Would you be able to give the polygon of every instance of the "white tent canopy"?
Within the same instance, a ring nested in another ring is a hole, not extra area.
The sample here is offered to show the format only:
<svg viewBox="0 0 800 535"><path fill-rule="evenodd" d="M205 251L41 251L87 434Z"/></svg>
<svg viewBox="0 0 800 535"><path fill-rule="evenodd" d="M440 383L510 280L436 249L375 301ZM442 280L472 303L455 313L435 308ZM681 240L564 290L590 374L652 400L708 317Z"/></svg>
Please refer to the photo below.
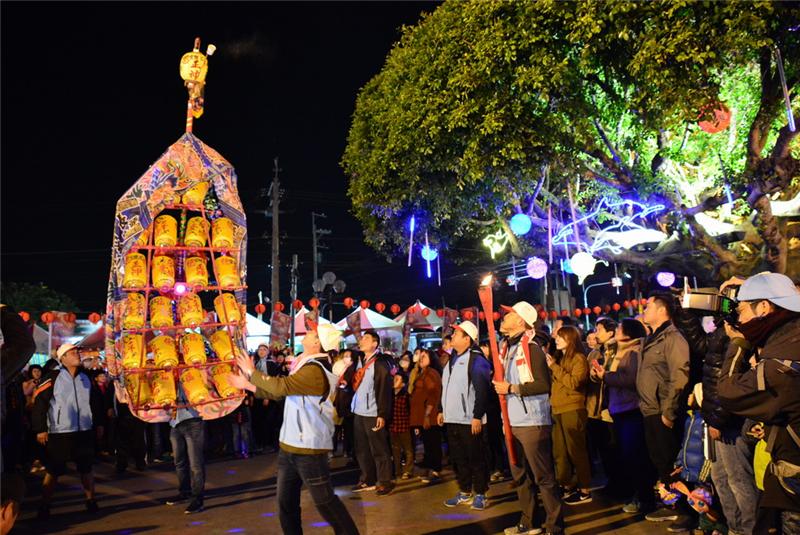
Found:
<svg viewBox="0 0 800 535"><path fill-rule="evenodd" d="M347 319L354 314L360 314L360 324L362 330L373 329L377 331L384 330L391 330L402 331L402 325L399 323L370 309L365 309L360 307L334 325L339 329L345 331L349 330Z"/></svg>
<svg viewBox="0 0 800 535"><path fill-rule="evenodd" d="M438 316L437 315L435 310L425 305L418 300L414 306L420 311L427 309L429 312L427 316L423 316L422 314L413 314L413 316L417 321L411 325L412 328L436 330L441 329L443 325L443 319ZM408 308L393 320L404 325L409 314Z"/></svg>
<svg viewBox="0 0 800 535"><path fill-rule="evenodd" d="M295 317L294 321L295 329L295 335L305 334L307 332L305 324L305 314L311 312L304 306L299 310L295 312ZM331 324L331 322L323 317L321 315L318 319L318 324Z"/></svg>

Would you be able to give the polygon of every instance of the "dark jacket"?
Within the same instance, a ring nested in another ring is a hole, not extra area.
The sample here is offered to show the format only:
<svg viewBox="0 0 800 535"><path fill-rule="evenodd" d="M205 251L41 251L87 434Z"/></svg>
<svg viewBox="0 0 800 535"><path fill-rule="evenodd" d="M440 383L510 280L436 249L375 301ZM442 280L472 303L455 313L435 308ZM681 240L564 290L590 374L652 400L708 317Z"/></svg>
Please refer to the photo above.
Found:
<svg viewBox="0 0 800 535"><path fill-rule="evenodd" d="M641 356L642 339L629 340L617 342L615 352L606 364L606 370L603 380L603 385L606 389L605 397L609 413L613 415L639 409L639 399L636 388L636 378Z"/></svg>
<svg viewBox="0 0 800 535"><path fill-rule="evenodd" d="M752 369L747 360L756 352L745 339L737 338L732 340L723 366L723 375L718 384L718 393L723 407L735 414L763 422L766 427L766 434L771 447L772 462L784 461L800 466L800 446L793 440L787 426L800 435L800 372L796 370L800 361L800 319L795 319L775 329L758 353L759 365ZM764 481L764 492L758 506L800 512L800 495L787 493L768 467Z"/></svg>
<svg viewBox="0 0 800 535"><path fill-rule="evenodd" d="M393 411L393 389L394 373L396 373L396 366L392 357L384 354L378 354L374 365L374 391L377 408L377 417L383 418L387 423L391 420ZM363 367L365 361L365 356L360 359Z"/></svg>
<svg viewBox="0 0 800 535"><path fill-rule="evenodd" d="M687 342L689 349L689 385L694 385L702 381L703 373L704 360L707 354L708 348L709 338L702 325L702 319L698 314L680 308L673 319L673 323L677 329ZM684 400L689 397L686 391Z"/></svg>
<svg viewBox="0 0 800 535"><path fill-rule="evenodd" d="M703 396L702 413L704 421L710 426L720 430L726 438L735 439L735 436L740 434L743 423L743 418L735 416L723 407L718 394L718 385L724 360L730 340L725 333L723 328L719 328L708 336L707 350L704 361L702 381Z"/></svg>
<svg viewBox="0 0 800 535"><path fill-rule="evenodd" d="M668 323L663 325L645 340L642 359L638 368L636 383L640 401L640 410L644 416L662 415L674 422L680 415L680 403L688 382L689 370L689 348L685 339L673 324Z"/></svg>
<svg viewBox="0 0 800 535"><path fill-rule="evenodd" d="M676 459L675 466L681 468L680 479L686 482L696 483L701 482L705 461L704 446L703 442L704 434L704 422L700 411L690 411L685 422L682 446Z"/></svg>

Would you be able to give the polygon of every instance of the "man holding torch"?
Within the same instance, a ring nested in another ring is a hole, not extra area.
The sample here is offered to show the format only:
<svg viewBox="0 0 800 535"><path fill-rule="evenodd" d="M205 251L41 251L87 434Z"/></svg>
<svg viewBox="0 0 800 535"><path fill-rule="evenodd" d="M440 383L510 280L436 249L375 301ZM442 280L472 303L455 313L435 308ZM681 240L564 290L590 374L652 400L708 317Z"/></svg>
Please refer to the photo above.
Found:
<svg viewBox="0 0 800 535"><path fill-rule="evenodd" d="M522 512L519 525L504 530L506 535L542 533L542 529L533 526L542 521L537 516L537 486L541 493L546 516L544 526L548 533L562 533L564 526L562 504L556 479L552 448L552 426L549 396L550 390L550 379L544 351L534 342L533 330L537 316L535 308L524 300L511 307L502 306L507 312L502 321L500 329L505 338L500 351L500 358L504 371L504 379L493 381L497 393L505 396L508 411L503 415L510 422L516 464L512 458L510 465Z"/></svg>

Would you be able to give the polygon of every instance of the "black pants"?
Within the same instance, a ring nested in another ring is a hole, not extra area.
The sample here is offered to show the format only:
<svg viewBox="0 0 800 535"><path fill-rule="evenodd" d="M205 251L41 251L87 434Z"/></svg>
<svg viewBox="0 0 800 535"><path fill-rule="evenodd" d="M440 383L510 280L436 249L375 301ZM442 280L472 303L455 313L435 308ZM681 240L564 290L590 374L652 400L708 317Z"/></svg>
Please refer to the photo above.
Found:
<svg viewBox="0 0 800 535"><path fill-rule="evenodd" d="M133 461L138 468L144 467L146 450L145 439L145 422L133 416L127 408L127 405L119 404L118 406L119 416L116 420L115 442L116 452L116 464L118 468L125 469L130 461Z"/></svg>
<svg viewBox="0 0 800 535"><path fill-rule="evenodd" d="M618 457L618 449L613 424L596 418L588 418L587 423L587 439L590 458L593 469L593 475L597 475L594 470L597 464L595 461L599 459L604 475L607 480L606 487L615 490L625 485L621 478L621 469Z"/></svg>
<svg viewBox="0 0 800 535"><path fill-rule="evenodd" d="M442 435L440 426L433 425L428 429L420 428L421 435L424 449L424 455L422 463L423 467L433 471L439 472L442 468Z"/></svg>
<svg viewBox="0 0 800 535"><path fill-rule="evenodd" d="M647 449L645 441L644 421L639 409L613 414L613 423L615 432L620 449L620 458L626 461L620 464L622 479L625 483L628 491L635 495L644 509L652 508L655 503L653 488L656 477L655 471L646 453Z"/></svg>
<svg viewBox="0 0 800 535"><path fill-rule="evenodd" d="M458 424L447 424L447 431L449 443L449 454L455 468L460 491L466 493L485 494L488 489L488 468L486 462L486 431L485 427L479 435L472 434L470 425Z"/></svg>
<svg viewBox="0 0 800 535"><path fill-rule="evenodd" d="M659 480L665 483L670 482L670 475L674 468L674 463L679 450L682 433L683 422L676 420L672 429L663 424L661 415L644 416L644 430L647 449L651 460L657 472Z"/></svg>
<svg viewBox="0 0 800 535"><path fill-rule="evenodd" d="M504 443L503 424L499 402L497 406L491 405L487 411L487 457L488 469L490 472L503 471L508 469L508 458Z"/></svg>
<svg viewBox="0 0 800 535"><path fill-rule="evenodd" d="M390 486L392 477L392 458L388 430L386 425L378 431L373 431L378 418L354 415L354 429L356 454L361 473L360 481L372 486L376 482L382 486Z"/></svg>

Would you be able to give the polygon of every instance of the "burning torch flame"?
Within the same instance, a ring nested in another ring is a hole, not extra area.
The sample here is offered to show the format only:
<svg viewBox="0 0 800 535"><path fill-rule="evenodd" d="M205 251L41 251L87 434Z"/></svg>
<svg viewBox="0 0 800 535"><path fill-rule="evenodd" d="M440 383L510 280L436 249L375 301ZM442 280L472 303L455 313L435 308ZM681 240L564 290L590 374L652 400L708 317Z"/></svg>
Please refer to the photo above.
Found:
<svg viewBox="0 0 800 535"><path fill-rule="evenodd" d="M481 281L480 285L483 286L490 286L492 283L492 278L493 278L492 274L488 274L488 275L484 277Z"/></svg>

